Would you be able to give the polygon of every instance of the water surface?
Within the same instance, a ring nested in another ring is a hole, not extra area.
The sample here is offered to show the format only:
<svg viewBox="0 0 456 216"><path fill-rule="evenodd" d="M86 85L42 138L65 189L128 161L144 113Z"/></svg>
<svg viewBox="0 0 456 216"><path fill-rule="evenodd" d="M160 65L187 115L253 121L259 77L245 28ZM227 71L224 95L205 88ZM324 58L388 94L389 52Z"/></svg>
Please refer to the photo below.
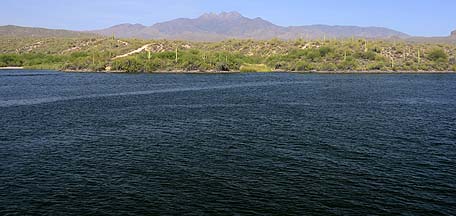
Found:
<svg viewBox="0 0 456 216"><path fill-rule="evenodd" d="M456 210L456 74L356 75L322 75L275 73L209 75L205 74L121 74L67 73L47 71L0 71L0 214L98 215L175 214L209 214L310 215L353 214L452 215Z"/></svg>

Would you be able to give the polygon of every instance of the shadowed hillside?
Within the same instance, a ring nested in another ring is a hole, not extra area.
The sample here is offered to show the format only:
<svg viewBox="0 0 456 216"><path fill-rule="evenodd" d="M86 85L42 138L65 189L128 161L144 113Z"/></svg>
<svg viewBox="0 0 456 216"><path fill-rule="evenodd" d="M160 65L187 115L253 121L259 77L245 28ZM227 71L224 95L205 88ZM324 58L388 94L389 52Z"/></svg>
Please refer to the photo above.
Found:
<svg viewBox="0 0 456 216"><path fill-rule="evenodd" d="M86 37L95 36L95 34L86 32L73 31L65 30L60 30L40 28L28 27L23 27L11 25L6 25L8 26L0 26L0 37L38 37L42 38L49 37L57 37L61 38L68 37L66 38L77 37Z"/></svg>

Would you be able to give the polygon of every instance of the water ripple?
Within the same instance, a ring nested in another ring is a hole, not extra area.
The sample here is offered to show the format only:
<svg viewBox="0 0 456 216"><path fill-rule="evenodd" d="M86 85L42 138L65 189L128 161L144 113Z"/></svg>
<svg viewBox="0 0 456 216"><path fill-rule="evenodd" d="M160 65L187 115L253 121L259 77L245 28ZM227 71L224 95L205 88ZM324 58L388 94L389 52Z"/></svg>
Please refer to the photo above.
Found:
<svg viewBox="0 0 456 216"><path fill-rule="evenodd" d="M106 94L93 94L78 96L60 96L43 98L25 99L0 101L0 107L21 106L30 105L34 105L46 103L52 103L56 102L73 100L86 99L98 98L113 97L122 96L143 95L165 93L192 91L217 90L229 89L234 88L259 87L278 85L284 85L303 84L307 82L259 82L257 83L249 83L229 85L199 87L181 88L162 89L154 90L143 91L125 92Z"/></svg>

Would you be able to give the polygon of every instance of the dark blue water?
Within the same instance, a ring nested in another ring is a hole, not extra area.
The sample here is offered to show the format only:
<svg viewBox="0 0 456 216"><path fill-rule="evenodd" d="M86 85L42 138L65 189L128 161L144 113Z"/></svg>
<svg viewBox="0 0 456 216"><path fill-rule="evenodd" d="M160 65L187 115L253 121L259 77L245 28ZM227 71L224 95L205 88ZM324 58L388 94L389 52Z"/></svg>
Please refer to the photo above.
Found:
<svg viewBox="0 0 456 216"><path fill-rule="evenodd" d="M237 215L253 214L264 215L364 215L368 214L391 215L453 215L456 210L456 74L417 75L312 75L279 73L214 75L188 75L63 73L48 71L0 71L0 214L34 215L38 214L59 215L129 215L145 214L200 215L204 214Z"/></svg>

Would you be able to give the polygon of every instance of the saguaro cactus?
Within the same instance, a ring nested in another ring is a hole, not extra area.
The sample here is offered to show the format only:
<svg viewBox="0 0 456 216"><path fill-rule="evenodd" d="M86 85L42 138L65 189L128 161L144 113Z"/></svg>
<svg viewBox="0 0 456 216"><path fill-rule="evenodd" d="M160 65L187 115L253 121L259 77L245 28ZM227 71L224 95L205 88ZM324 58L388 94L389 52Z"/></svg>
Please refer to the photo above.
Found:
<svg viewBox="0 0 456 216"><path fill-rule="evenodd" d="M407 57L406 54L407 56L407 52L405 48L404 47L403 54L403 61L405 62Z"/></svg>
<svg viewBox="0 0 456 216"><path fill-rule="evenodd" d="M418 60L418 64L421 64L421 52L419 48L418 50L418 55L417 53Z"/></svg>
<svg viewBox="0 0 456 216"><path fill-rule="evenodd" d="M394 65L395 67L394 62L394 58L395 57L391 56L391 67L393 71L394 69Z"/></svg>
<svg viewBox="0 0 456 216"><path fill-rule="evenodd" d="M178 49L176 46L175 53L175 63L178 63Z"/></svg>
<svg viewBox="0 0 456 216"><path fill-rule="evenodd" d="M207 53L203 53L202 58L203 62L206 63L207 58L208 58L206 54Z"/></svg>

